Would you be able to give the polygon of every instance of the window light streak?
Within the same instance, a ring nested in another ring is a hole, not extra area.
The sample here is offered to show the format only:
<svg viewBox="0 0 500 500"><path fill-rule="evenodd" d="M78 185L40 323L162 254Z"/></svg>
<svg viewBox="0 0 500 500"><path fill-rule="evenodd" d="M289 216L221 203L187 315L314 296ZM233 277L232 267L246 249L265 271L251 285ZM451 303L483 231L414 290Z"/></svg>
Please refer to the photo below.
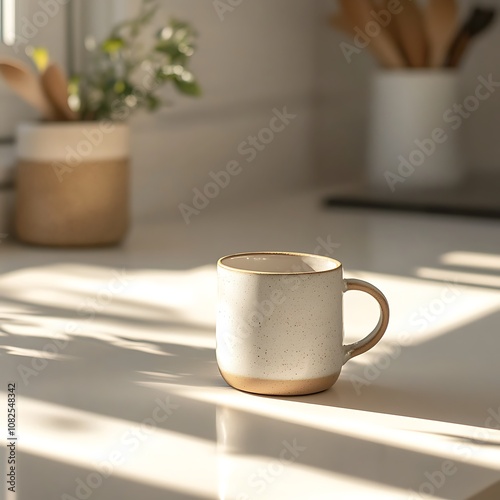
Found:
<svg viewBox="0 0 500 500"><path fill-rule="evenodd" d="M92 310L97 314L101 311L106 314L139 319L186 322L206 328L215 327L216 271L214 266L205 266L184 271L145 270L137 271L73 264L61 264L15 271L2 276L0 287L0 292L10 299L28 302L32 308L41 307L55 307L75 311L75 317L85 317L85 311Z"/></svg>
<svg viewBox="0 0 500 500"><path fill-rule="evenodd" d="M500 310L500 295L494 290L477 287L473 288L457 283L455 279L457 273L452 273L440 282L372 273L356 273L356 277L376 283L385 292L391 307L391 321L382 341L376 348L355 359L350 363L368 364L385 352L394 350L394 346L401 345L401 335L403 331L411 336L402 344L415 346L470 324L495 312ZM344 301L344 311L346 340L353 341L363 337L373 324L372 320L366 318L365 314L358 314L359 306L358 297L350 304L351 297L347 295ZM425 325L421 322L425 318Z"/></svg>
<svg viewBox="0 0 500 500"><path fill-rule="evenodd" d="M236 497L228 495L229 490L245 491L248 484L247 472L253 474L271 461L273 457L257 455L246 457L219 450L213 442L161 428L149 429L141 441L131 432L139 430L141 424L44 402L24 397L23 402L23 418L21 422L23 430L23 451L42 458L48 458L84 468L65 492L70 495L74 495L71 485L79 478L84 482L88 474L95 471L102 474L104 485L106 480L105 471L112 469L111 476L161 488L166 488L204 499L217 498L217 493L227 500ZM282 498L290 498L299 490L305 497L310 490L310 485L314 483L316 491L351 493L354 487L356 492L362 492L377 500L390 500L400 498L405 491L390 485L371 481L343 474L316 468L296 462L285 465L277 491L287 494ZM108 459L115 452L122 453L123 463L112 465ZM129 440L136 439L138 446L127 450L125 436ZM262 498L275 498L270 484L269 489ZM2 435L0 442L5 444L5 439ZM234 477L237 471L242 477ZM59 425L63 420L67 425Z"/></svg>
<svg viewBox="0 0 500 500"><path fill-rule="evenodd" d="M496 276L484 274L464 272L460 272L438 269L422 267L422 268L417 269L416 273L418 277L435 280L452 282L475 286L482 286L487 287L500 288L500 276Z"/></svg>
<svg viewBox="0 0 500 500"><path fill-rule="evenodd" d="M22 430L22 451L88 469L79 476L83 480L92 471L109 471L109 467L113 467L112 475L152 486L168 488L203 498L214 498L217 490L215 460L215 446L209 441L160 428L142 428L140 423L101 415L22 397L23 411L18 424ZM112 464L110 456L114 452L121 452L123 460L122 464ZM66 421L72 425L60 426L60 421ZM74 496L74 489L64 492ZM6 443L3 434L0 438L0 443ZM6 393L0 393L1 397L6 401ZM152 417L145 412L144 418ZM139 438L137 432L143 433ZM77 483L69 483L76 487ZM168 426L168 421L163 425Z"/></svg>
<svg viewBox="0 0 500 500"><path fill-rule="evenodd" d="M6 321L1 326L9 335L30 336L50 339L61 338L66 340L78 337L94 338L125 348L161 354L154 344L161 342L210 349L215 348L215 301L216 275L214 266L205 266L186 271L140 270L133 271L75 264L60 264L19 270L3 275L0 281L0 295L4 296L10 305L2 308ZM112 294L106 292L121 283L119 278L123 279L125 285Z"/></svg>
<svg viewBox="0 0 500 500"><path fill-rule="evenodd" d="M37 358L53 360L66 360L75 359L74 356L63 355L56 353L40 350L31 349L23 348L15 346L0 346L0 352L3 351L7 354L13 356L19 356L33 358Z"/></svg>
<svg viewBox="0 0 500 500"><path fill-rule="evenodd" d="M215 349L215 336L213 332L205 332L178 330L175 326L169 327L167 318L164 325L159 324L152 327L145 327L139 328L135 325L114 320L104 320L100 318L92 321L69 318L64 319L45 316L29 317L30 324L21 323L27 317L16 313L8 316L0 325L3 331L0 331L0 336L14 335L21 337L27 336L34 337L50 342L54 340L71 341L84 338L100 340L121 348L157 354L167 354L158 349L158 343L165 343L196 348ZM74 325L76 330L66 333L69 325Z"/></svg>
<svg viewBox="0 0 500 500"><path fill-rule="evenodd" d="M447 265L459 266L495 270L500 270L500 255L469 252L460 252L451 252L444 254L441 258L441 263Z"/></svg>
<svg viewBox="0 0 500 500"><path fill-rule="evenodd" d="M380 414L358 410L354 419L352 410L341 408L335 408L335 418L332 418L331 406L310 404L306 413L294 411L295 402L255 397L219 388L197 388L164 384L164 389L168 386L168 392L175 394L176 389L182 391L183 396L188 396L196 400L217 404L259 415L276 418L288 422L311 427L317 429L336 432L342 435L416 452L419 452L460 462L500 470L500 429L487 429L490 446L486 449L472 443L470 445L475 452L472 458L466 459L454 453L451 439L442 437L439 433L454 434L458 437L470 438L481 427L476 427L395 415ZM489 415L485 408L485 420ZM400 428L403 420L406 428Z"/></svg>
<svg viewBox="0 0 500 500"><path fill-rule="evenodd" d="M313 498L322 500L354 498L376 500L400 500L409 496L408 491L386 484L376 482L331 471L324 471L296 463L286 463L281 471L273 476L271 467L280 467L279 463L276 458L260 456L250 456L220 452L217 457L219 485L218 500L259 499L265 500L296 499L309 499ZM268 470L269 483L255 483L257 473Z"/></svg>

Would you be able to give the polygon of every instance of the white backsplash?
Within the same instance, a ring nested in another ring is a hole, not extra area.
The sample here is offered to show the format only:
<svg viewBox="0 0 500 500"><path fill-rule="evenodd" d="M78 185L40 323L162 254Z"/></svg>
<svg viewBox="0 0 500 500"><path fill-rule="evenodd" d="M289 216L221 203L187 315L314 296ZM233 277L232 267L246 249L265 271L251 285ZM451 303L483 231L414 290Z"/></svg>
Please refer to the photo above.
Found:
<svg viewBox="0 0 500 500"><path fill-rule="evenodd" d="M363 179L366 148L366 128L369 106L369 82L376 65L366 50L348 65L338 47L343 38L328 26L328 15L336 9L336 0L256 0L237 2L221 0L227 7L222 22L213 2L190 0L164 0L158 17L171 15L191 21L200 33L199 50L193 61L193 68L202 83L204 95L199 101L168 94L174 106L155 115L141 115L133 119L133 216L139 218L162 215L180 218L179 203L191 203L194 188L202 189L210 179L210 172L222 170L230 160L242 160L243 172L231 180L231 185L212 201L209 208L270 196L278 191L292 191L313 185ZM467 164L477 172L491 173L497 171L500 157L498 134L500 95L499 91L465 123ZM496 50L500 42L500 22L496 27L474 45L463 67L462 87L465 94L473 89L478 75L492 73L500 79L500 66ZM284 108L298 117L249 163L238 151L239 144L268 125L274 108ZM85 0L89 10L86 15L94 24L98 34L103 35L109 22L134 14L140 0L111 0L104 6L101 0ZM461 0L463 5L472 5L471 0Z"/></svg>

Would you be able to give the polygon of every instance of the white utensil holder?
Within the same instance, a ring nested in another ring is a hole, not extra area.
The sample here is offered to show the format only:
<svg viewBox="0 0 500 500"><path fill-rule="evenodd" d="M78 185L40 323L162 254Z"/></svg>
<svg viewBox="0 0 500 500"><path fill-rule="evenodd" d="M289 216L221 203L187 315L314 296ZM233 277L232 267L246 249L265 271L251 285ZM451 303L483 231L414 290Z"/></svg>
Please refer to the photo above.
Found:
<svg viewBox="0 0 500 500"><path fill-rule="evenodd" d="M374 78L372 90L372 105L370 118L367 166L370 185L378 189L390 192L436 188L451 188L460 184L464 177L465 169L461 137L462 127L466 118L460 114L456 105L463 105L464 101L459 98L458 85L458 74L450 70L400 70L395 71L381 71Z"/></svg>

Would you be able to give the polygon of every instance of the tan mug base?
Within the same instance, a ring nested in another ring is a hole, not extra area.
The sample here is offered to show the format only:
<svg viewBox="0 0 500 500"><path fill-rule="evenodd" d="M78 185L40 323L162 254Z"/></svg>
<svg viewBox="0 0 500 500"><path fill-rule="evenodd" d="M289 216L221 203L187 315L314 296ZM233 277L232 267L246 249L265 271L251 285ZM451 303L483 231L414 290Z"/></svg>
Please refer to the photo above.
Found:
<svg viewBox="0 0 500 500"><path fill-rule="evenodd" d="M339 377L340 372L326 377L304 380L271 380L237 376L219 369L222 376L227 383L234 388L243 391L257 394L281 396L295 396L312 394L324 391L332 387Z"/></svg>
<svg viewBox="0 0 500 500"><path fill-rule="evenodd" d="M39 162L20 160L17 169L15 224L16 235L21 241L32 244L51 246L95 246L115 244L122 240L126 234L128 227L129 169L127 159L118 159L109 161L83 162L75 166L55 165L51 162Z"/></svg>

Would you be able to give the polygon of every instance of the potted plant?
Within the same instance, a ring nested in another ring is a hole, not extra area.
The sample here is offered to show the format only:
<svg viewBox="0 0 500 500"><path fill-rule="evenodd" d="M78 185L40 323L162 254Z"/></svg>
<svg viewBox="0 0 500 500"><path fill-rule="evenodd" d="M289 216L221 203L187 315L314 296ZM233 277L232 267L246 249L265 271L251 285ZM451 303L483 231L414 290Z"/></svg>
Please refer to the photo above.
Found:
<svg viewBox="0 0 500 500"><path fill-rule="evenodd" d="M58 246L89 246L113 244L122 240L128 228L129 172L129 129L126 121L138 109L154 111L164 105L156 91L170 83L182 94L198 96L201 89L187 66L195 50L196 34L188 23L174 20L157 30L145 48L145 35L152 22L157 9L157 3L145 0L137 16L115 26L107 39L99 43L87 39L86 48L90 53L84 74L72 76L67 84L59 68L47 63L47 52L41 49L32 50L32 58L40 72L40 95L45 99L44 106L38 106L46 119L36 123L21 124L18 129L18 158L15 226L18 238L27 243Z"/></svg>

